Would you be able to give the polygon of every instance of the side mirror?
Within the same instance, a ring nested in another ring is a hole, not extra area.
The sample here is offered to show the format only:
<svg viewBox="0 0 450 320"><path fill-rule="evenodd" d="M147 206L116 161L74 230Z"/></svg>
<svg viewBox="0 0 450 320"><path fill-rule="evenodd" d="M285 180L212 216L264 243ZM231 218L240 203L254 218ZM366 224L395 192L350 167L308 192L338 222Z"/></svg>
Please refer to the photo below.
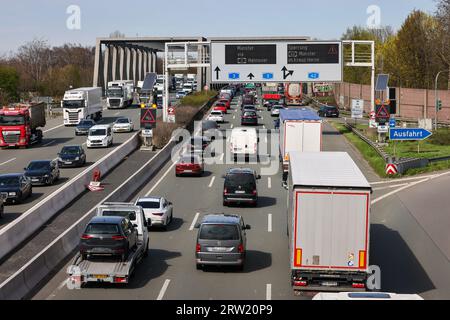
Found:
<svg viewBox="0 0 450 320"><path fill-rule="evenodd" d="M261 180L261 175L259 173L256 178L259 180L260 178Z"/></svg>
<svg viewBox="0 0 450 320"><path fill-rule="evenodd" d="M246 226L245 224L245 230L251 230L251 226L247 224Z"/></svg>
<svg viewBox="0 0 450 320"><path fill-rule="evenodd" d="M196 223L194 227L194 228L199 229L200 227L200 223Z"/></svg>

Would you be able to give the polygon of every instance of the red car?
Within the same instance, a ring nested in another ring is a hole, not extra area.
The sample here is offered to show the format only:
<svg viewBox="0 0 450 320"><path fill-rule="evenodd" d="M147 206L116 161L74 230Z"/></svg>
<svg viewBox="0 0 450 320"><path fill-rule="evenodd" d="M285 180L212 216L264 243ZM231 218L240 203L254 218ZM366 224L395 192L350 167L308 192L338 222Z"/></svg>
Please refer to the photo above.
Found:
<svg viewBox="0 0 450 320"><path fill-rule="evenodd" d="M200 156L193 154L182 155L175 168L176 172L176 176L185 175L183 174L190 175L196 175L200 176L203 175L204 171L204 164L203 160Z"/></svg>
<svg viewBox="0 0 450 320"><path fill-rule="evenodd" d="M215 105L215 106L213 110L216 110L221 111L226 114L227 113L227 109L228 109L225 103L219 102Z"/></svg>
<svg viewBox="0 0 450 320"><path fill-rule="evenodd" d="M222 103L224 103L226 105L227 109L230 109L231 107L231 101L227 99L221 99L217 102Z"/></svg>

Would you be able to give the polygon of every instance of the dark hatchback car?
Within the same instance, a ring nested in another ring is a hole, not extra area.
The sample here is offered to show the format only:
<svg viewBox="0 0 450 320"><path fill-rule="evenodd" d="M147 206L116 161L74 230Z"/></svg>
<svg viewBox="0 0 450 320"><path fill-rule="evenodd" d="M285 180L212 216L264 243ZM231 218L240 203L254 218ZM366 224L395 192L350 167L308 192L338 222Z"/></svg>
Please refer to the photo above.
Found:
<svg viewBox="0 0 450 320"><path fill-rule="evenodd" d="M225 178L224 184L223 195L223 205L227 206L233 203L238 204L249 204L255 207L257 206L258 195L257 190L257 185L256 180L261 178L261 176L256 174L254 170L247 168L233 168L228 170L226 175L222 176Z"/></svg>
<svg viewBox="0 0 450 320"><path fill-rule="evenodd" d="M241 120L241 125L258 125L258 116L256 112L252 111L246 111L242 113Z"/></svg>
<svg viewBox="0 0 450 320"><path fill-rule="evenodd" d="M197 269L201 269L206 265L231 266L236 266L243 271L246 255L246 230L251 229L251 226L245 224L243 218L237 215L221 214L211 214L205 216L200 223L197 223L195 227L198 229L196 247L196 265Z"/></svg>
<svg viewBox="0 0 450 320"><path fill-rule="evenodd" d="M86 154L82 146L78 145L75 145L71 146L64 146L62 149L58 154L58 163L59 167L78 167L83 166L86 162Z"/></svg>
<svg viewBox="0 0 450 320"><path fill-rule="evenodd" d="M6 202L20 203L21 202L32 195L32 185L30 181L24 174L20 173L14 173L12 174L6 174L0 175L0 194L3 194Z"/></svg>
<svg viewBox="0 0 450 320"><path fill-rule="evenodd" d="M114 256L120 256L122 261L126 261L130 253L137 245L138 232L137 231L128 218L119 216L96 216L91 219L86 228L81 238L79 246L79 250L83 260L87 259L89 255Z"/></svg>
<svg viewBox="0 0 450 320"><path fill-rule="evenodd" d="M91 119L84 119L79 122L75 129L75 135L88 135L89 129L94 126L96 125L95 121Z"/></svg>
<svg viewBox="0 0 450 320"><path fill-rule="evenodd" d="M318 116L323 117L339 117L339 111L337 107L333 106L322 106L318 111Z"/></svg>
<svg viewBox="0 0 450 320"><path fill-rule="evenodd" d="M60 178L60 171L56 160L38 160L30 162L29 167L24 168L25 172L25 176L28 177L33 185L51 185Z"/></svg>

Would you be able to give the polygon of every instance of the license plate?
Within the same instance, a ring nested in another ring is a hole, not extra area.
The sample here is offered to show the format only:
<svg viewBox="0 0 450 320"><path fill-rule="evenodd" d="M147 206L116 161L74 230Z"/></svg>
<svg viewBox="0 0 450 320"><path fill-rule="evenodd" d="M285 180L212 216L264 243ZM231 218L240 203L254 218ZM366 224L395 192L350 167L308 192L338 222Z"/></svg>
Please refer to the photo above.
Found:
<svg viewBox="0 0 450 320"><path fill-rule="evenodd" d="M31 179L32 182L38 182L40 180L38 179Z"/></svg>
<svg viewBox="0 0 450 320"><path fill-rule="evenodd" d="M66 161L65 164L72 164L72 162Z"/></svg>
<svg viewBox="0 0 450 320"><path fill-rule="evenodd" d="M245 191L235 191L236 194L245 194Z"/></svg>
<svg viewBox="0 0 450 320"><path fill-rule="evenodd" d="M184 170L185 173L191 173L194 171L190 170Z"/></svg>
<svg viewBox="0 0 450 320"><path fill-rule="evenodd" d="M210 251L215 252L222 252L227 251L227 248L225 247L212 247L211 246Z"/></svg>
<svg viewBox="0 0 450 320"><path fill-rule="evenodd" d="M93 275L94 278L99 279L105 279L109 277L106 275Z"/></svg>
<svg viewBox="0 0 450 320"><path fill-rule="evenodd" d="M322 286L334 287L339 285L338 284L337 282L333 282L327 281L329 282L322 282Z"/></svg>

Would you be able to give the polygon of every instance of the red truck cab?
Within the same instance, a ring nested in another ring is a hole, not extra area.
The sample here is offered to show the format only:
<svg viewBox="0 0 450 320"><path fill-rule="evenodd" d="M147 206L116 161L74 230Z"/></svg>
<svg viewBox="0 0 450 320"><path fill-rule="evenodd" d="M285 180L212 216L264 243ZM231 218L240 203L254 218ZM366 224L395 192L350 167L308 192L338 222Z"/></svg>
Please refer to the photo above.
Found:
<svg viewBox="0 0 450 320"><path fill-rule="evenodd" d="M26 147L32 144L42 142L42 131L37 128L44 127L46 123L45 120L45 103L38 103L36 104L17 104L3 107L0 111L0 147Z"/></svg>

